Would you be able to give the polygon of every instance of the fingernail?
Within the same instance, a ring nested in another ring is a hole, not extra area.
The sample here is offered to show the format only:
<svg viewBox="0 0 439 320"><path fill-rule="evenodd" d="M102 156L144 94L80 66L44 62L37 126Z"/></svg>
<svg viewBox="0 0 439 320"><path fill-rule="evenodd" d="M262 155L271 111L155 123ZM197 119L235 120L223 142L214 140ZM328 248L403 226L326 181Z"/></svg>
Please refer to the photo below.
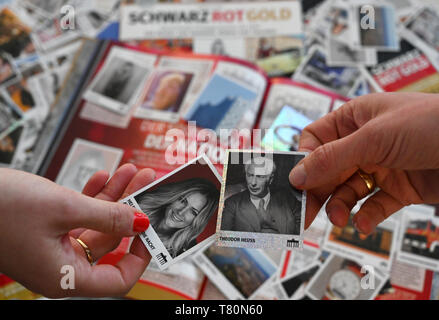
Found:
<svg viewBox="0 0 439 320"><path fill-rule="evenodd" d="M336 226L341 227L341 223L342 224L339 218L339 214L336 212L342 210L340 208L336 206L333 206L327 209L327 213L328 217L332 224Z"/></svg>
<svg viewBox="0 0 439 320"><path fill-rule="evenodd" d="M291 182L294 186L299 187L304 185L306 181L307 176L306 173L305 168L303 164L300 164L293 169L291 176Z"/></svg>
<svg viewBox="0 0 439 320"><path fill-rule="evenodd" d="M353 224L356 230L361 233L365 234L369 234L370 232L370 224L367 218L365 218L361 216L360 216L353 220Z"/></svg>
<svg viewBox="0 0 439 320"><path fill-rule="evenodd" d="M335 225L334 220L334 215L332 211L333 210L329 210L327 213L328 218L330 222L334 225Z"/></svg>
<svg viewBox="0 0 439 320"><path fill-rule="evenodd" d="M329 208L327 206L326 210L328 214L328 218L334 226L336 226L340 228L344 228L346 225L345 216L346 216L345 212L342 207L336 204L332 204Z"/></svg>
<svg viewBox="0 0 439 320"><path fill-rule="evenodd" d="M143 213L139 212L135 212L135 217L133 225L133 231L137 233L139 233L143 232L147 230L150 224L149 218Z"/></svg>

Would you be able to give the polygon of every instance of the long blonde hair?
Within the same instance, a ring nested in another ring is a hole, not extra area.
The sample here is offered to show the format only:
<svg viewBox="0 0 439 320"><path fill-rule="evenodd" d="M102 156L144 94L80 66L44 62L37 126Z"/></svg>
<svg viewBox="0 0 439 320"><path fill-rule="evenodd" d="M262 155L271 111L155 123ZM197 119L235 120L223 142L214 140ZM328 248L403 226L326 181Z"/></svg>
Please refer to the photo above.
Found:
<svg viewBox="0 0 439 320"><path fill-rule="evenodd" d="M207 201L206 205L194 219L190 225L176 231L170 238L166 246L168 251L172 257L176 256L198 237L207 225L219 202L219 192L213 183L205 179L199 178L195 178L187 180L163 185L152 191L141 194L135 197L136 201L144 213L148 215L151 224L156 231L161 222L165 217L165 211L168 206L181 197L197 192L205 196Z"/></svg>

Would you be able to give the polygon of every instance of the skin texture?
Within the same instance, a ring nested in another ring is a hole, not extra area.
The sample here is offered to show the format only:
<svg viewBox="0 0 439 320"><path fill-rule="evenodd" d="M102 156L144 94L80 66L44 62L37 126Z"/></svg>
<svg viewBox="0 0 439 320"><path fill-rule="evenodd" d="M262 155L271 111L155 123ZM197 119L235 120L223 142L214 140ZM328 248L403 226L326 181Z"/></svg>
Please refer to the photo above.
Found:
<svg viewBox="0 0 439 320"><path fill-rule="evenodd" d="M251 163L245 166L246 180L247 186L251 197L256 198L262 198L266 196L269 191L269 187L274 177L273 168L273 163L266 159L265 165L262 167L258 167Z"/></svg>
<svg viewBox="0 0 439 320"><path fill-rule="evenodd" d="M133 230L135 210L131 207L114 202L134 192L154 180L155 174L150 168L139 171L130 163L119 168L108 182L109 174L103 171L98 172L91 177L81 194L62 187L46 179L19 171L7 169L0 169L0 243L8 245L0 245L0 271L33 291L51 298L72 296L100 297L125 295L137 281L150 261L150 256L138 237L133 240L129 253L125 255L117 265L99 265L91 266L87 260L84 251L75 239L79 237L90 248L93 259L97 260L118 246L122 238L137 235ZM62 290L60 283L61 279L64 275L59 272L64 264L73 266L75 273L75 290Z"/></svg>
<svg viewBox="0 0 439 320"><path fill-rule="evenodd" d="M259 174L259 175L254 172L254 167L249 165L249 169L246 173L246 179L249 191L251 196L258 198L263 198L268 192L268 188L272 179L272 175L263 175Z"/></svg>
<svg viewBox="0 0 439 320"><path fill-rule="evenodd" d="M359 168L369 174L373 175L380 190L365 201L353 221L357 229L364 234L371 234L376 226L398 210L410 204L428 204L439 203L439 125L439 95L415 93L386 93L363 96L351 101L305 128L300 139L300 150L311 153L290 172L290 183L299 189L308 190L307 209L305 228L309 226L327 199L331 197L326 206L326 211L331 222L341 228L347 224L351 210L359 200L367 196L369 192L364 182L356 172Z"/></svg>
<svg viewBox="0 0 439 320"><path fill-rule="evenodd" d="M168 206L166 209L164 224L165 229L181 229L186 227L191 224L194 219L199 213L203 209L207 202L207 200L205 196L198 192L193 192L195 193L190 194L185 197L182 197Z"/></svg>
<svg viewBox="0 0 439 320"><path fill-rule="evenodd" d="M184 80L183 76L178 74L174 74L176 75L171 75L161 80L158 88L154 96L153 105L154 105L154 109L159 110L165 110L167 109L176 103L181 91Z"/></svg>

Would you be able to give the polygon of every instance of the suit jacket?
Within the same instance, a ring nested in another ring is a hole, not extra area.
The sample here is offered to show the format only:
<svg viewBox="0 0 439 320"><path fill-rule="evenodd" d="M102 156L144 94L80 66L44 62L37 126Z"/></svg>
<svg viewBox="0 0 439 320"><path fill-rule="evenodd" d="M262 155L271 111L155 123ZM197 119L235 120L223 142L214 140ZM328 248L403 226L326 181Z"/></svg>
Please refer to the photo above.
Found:
<svg viewBox="0 0 439 320"><path fill-rule="evenodd" d="M250 199L250 192L247 190L232 196L225 201L224 207L222 213L222 221L221 230L230 231L257 232L261 232L261 220L254 205ZM267 207L267 212L270 216L272 222L280 234L298 235L300 233L301 215L301 203L293 193L286 189L271 191L270 196L270 201Z"/></svg>

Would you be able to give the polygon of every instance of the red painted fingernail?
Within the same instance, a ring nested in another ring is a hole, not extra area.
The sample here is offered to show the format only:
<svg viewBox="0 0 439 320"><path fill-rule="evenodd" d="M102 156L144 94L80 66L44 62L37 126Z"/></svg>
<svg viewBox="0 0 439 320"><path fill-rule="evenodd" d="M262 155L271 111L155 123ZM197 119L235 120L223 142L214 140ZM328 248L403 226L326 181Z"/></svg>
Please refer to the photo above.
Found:
<svg viewBox="0 0 439 320"><path fill-rule="evenodd" d="M150 224L149 218L143 213L139 212L135 212L135 217L133 225L133 231L137 233L139 233L143 232L147 230Z"/></svg>

